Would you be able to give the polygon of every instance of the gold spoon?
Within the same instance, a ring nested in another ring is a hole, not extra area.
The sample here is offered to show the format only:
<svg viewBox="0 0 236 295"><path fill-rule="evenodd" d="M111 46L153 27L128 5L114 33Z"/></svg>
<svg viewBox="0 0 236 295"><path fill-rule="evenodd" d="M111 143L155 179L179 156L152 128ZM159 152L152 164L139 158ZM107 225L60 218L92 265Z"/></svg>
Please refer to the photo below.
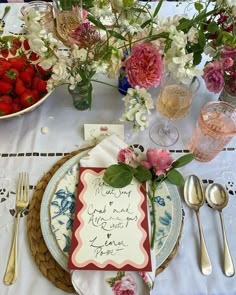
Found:
<svg viewBox="0 0 236 295"><path fill-rule="evenodd" d="M228 203L228 195L225 189L222 185L217 183L213 183L213 184L208 185L206 189L206 198L208 203L212 208L217 210L219 211L222 229L223 238L224 250L224 272L226 276L231 277L235 274L235 271L233 261L230 252L226 235L225 227L224 226L222 210Z"/></svg>
<svg viewBox="0 0 236 295"><path fill-rule="evenodd" d="M202 184L200 179L195 175L191 175L186 179L184 187L184 198L186 203L190 208L194 209L196 214L199 228L200 242L200 259L201 270L204 275L210 275L212 272L212 267L209 255L207 249L204 237L202 226L200 219L200 215L199 211L200 207L204 204L205 198L204 196Z"/></svg>
<svg viewBox="0 0 236 295"><path fill-rule="evenodd" d="M4 12L1 19L0 20L0 33L1 35L4 31L5 24L4 20L9 12L11 8L10 6L6 6L4 10Z"/></svg>

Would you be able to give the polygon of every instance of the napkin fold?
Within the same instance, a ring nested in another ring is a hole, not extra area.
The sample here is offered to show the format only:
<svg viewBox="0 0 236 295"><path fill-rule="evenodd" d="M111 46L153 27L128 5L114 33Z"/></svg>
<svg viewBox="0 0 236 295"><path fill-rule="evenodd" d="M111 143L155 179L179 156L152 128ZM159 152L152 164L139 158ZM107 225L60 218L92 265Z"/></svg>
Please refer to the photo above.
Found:
<svg viewBox="0 0 236 295"><path fill-rule="evenodd" d="M105 271L77 270L71 271L71 277L72 283L76 291L81 295L102 295L123 294L122 291L126 294L135 295L148 295L153 286L155 277L155 266L156 260L154 251L151 251L152 268L152 272L144 272L126 271L125 274L120 277L120 271ZM80 167L106 167L117 163L117 155L120 150L127 147L127 144L123 142L120 138L115 135L112 135L102 141L88 153L88 156L84 157L80 160ZM129 293L124 292L127 290Z"/></svg>

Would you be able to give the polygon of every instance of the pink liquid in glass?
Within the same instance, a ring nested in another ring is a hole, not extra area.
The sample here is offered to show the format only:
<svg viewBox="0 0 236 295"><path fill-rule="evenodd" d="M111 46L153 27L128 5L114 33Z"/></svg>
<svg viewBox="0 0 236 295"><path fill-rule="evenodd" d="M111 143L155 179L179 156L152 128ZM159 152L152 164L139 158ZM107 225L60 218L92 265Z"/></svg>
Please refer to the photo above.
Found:
<svg viewBox="0 0 236 295"><path fill-rule="evenodd" d="M225 146L232 138L236 133L236 109L232 106L226 103L220 102L212 102L205 105L201 110L197 124L192 138L190 142L189 147L190 151L194 153L197 160L205 162L213 159Z"/></svg>

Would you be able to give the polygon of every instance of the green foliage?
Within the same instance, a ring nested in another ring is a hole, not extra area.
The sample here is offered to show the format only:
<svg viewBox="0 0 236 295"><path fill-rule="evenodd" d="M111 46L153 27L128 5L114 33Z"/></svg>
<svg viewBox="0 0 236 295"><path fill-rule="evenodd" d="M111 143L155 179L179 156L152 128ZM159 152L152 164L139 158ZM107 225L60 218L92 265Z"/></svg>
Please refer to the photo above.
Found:
<svg viewBox="0 0 236 295"><path fill-rule="evenodd" d="M172 167L175 168L179 168L186 165L192 161L195 157L194 154L190 153L188 154L187 154L183 156L182 156L172 163Z"/></svg>
<svg viewBox="0 0 236 295"><path fill-rule="evenodd" d="M152 179L152 175L150 171L150 170L143 166L138 166L135 170L134 177L141 183L143 183L144 182Z"/></svg>
<svg viewBox="0 0 236 295"><path fill-rule="evenodd" d="M132 172L128 169L125 168L125 166L117 164L113 165L112 165L107 168L104 174L103 179L105 182L113 187L118 188L122 188L126 186L131 183L133 176Z"/></svg>
<svg viewBox="0 0 236 295"><path fill-rule="evenodd" d="M166 176L168 181L173 184L178 186L182 186L184 183L184 179L181 173L175 169L172 169L168 171L167 176Z"/></svg>

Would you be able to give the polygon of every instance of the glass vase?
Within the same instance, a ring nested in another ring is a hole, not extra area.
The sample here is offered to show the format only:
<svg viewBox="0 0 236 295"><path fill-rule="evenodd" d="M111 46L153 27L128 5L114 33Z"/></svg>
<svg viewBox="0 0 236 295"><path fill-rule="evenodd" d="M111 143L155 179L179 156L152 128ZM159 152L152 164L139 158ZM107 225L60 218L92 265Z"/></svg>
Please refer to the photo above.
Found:
<svg viewBox="0 0 236 295"><path fill-rule="evenodd" d="M81 82L77 84L74 89L70 89L70 87L68 87L68 90L71 95L73 100L73 104L76 109L81 111L86 110L90 108L90 102L89 100L91 88L91 83L87 83Z"/></svg>
<svg viewBox="0 0 236 295"><path fill-rule="evenodd" d="M219 100L225 102L226 102L236 107L236 80L231 80L231 82L229 86L226 82L225 86L222 91L219 97Z"/></svg>
<svg viewBox="0 0 236 295"><path fill-rule="evenodd" d="M121 94L126 95L127 93L128 88L132 88L133 87L129 84L128 79L126 74L126 70L125 67L121 67L120 69L118 81L118 90Z"/></svg>

